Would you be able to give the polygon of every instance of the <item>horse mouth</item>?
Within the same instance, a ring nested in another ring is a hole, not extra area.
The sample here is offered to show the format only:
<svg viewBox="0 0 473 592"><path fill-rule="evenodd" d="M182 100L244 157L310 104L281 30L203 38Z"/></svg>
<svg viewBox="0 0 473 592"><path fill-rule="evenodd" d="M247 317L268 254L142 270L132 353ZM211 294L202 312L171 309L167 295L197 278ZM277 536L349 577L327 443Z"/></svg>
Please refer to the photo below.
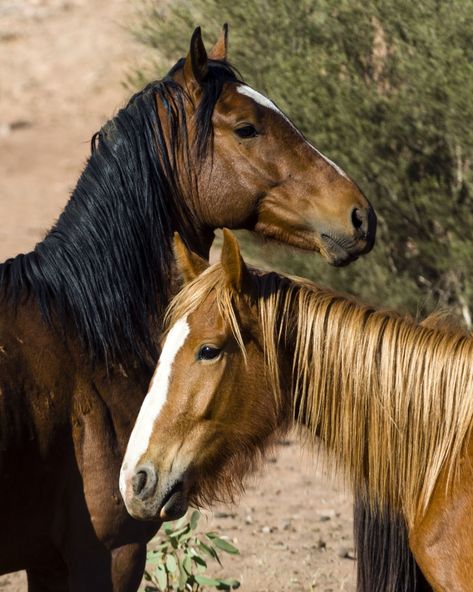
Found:
<svg viewBox="0 0 473 592"><path fill-rule="evenodd" d="M322 233L316 236L313 229L303 228L296 230L294 228L288 229L272 224L264 223L260 221L253 229L267 239L276 241L282 244L288 244L295 248L307 251L319 252L328 263L336 267L343 267L358 259L359 256L365 254L371 249L371 245L364 245L360 248L359 239L340 237L335 237L328 233Z"/></svg>
<svg viewBox="0 0 473 592"><path fill-rule="evenodd" d="M336 267L343 267L358 259L359 253L355 254L352 251L355 246L352 241L345 241L342 239L337 239L330 235L324 233L320 235L323 242L323 254L329 262L332 265Z"/></svg>
<svg viewBox="0 0 473 592"><path fill-rule="evenodd" d="M178 481L172 485L165 497L163 498L159 512L159 519L165 521L171 521L176 520L184 516L188 509L188 498L183 481Z"/></svg>

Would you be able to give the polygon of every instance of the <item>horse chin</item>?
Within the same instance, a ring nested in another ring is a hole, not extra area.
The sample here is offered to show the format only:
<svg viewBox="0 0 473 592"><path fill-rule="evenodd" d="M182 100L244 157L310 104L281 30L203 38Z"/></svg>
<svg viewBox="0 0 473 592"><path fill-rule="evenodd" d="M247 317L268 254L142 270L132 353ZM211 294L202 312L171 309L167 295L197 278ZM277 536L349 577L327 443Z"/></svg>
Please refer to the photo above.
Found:
<svg viewBox="0 0 473 592"><path fill-rule="evenodd" d="M343 267L358 259L359 255L367 251L362 252L349 250L343 246L343 239L338 240L327 234L319 234L311 230L304 229L298 230L290 229L286 229L273 223L269 224L263 222L259 222L254 226L254 231L259 233L268 239L276 241L280 243L288 244L298 249L319 253L329 264L338 267Z"/></svg>

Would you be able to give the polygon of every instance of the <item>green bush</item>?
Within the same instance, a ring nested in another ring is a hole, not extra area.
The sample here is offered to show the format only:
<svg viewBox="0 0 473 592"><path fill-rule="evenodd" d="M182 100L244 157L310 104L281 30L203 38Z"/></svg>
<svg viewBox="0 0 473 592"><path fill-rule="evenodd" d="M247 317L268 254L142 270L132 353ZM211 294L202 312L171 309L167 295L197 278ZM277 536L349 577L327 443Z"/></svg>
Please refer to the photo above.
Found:
<svg viewBox="0 0 473 592"><path fill-rule="evenodd" d="M208 588L220 590L229 590L238 588L240 584L237 580L211 577L206 574L208 559L215 561L221 565L219 554L223 552L229 554L238 554L238 549L214 532L200 533L196 532L200 516L199 511L193 511L189 520L185 517L176 523L164 523L162 528L165 534L160 534L155 545L151 544L154 548L147 553L147 568L144 575L146 592L198 592Z"/></svg>
<svg viewBox="0 0 473 592"><path fill-rule="evenodd" d="M272 98L288 114L317 147L341 165L359 183L379 214L378 243L373 253L345 269L331 269L316 257L279 250L271 253L245 238L246 253L254 259L350 292L374 302L407 309L414 313L420 308L428 311L438 305L454 307L470 325L473 308L473 121L473 43L473 0L398 0L239 0L178 0L160 5L143 3L143 17L135 35L145 44L155 49L167 67L186 52L193 26L201 24L209 47L216 38L223 22L230 24L230 58L249 83ZM141 79L159 76L166 69L140 71Z"/></svg>

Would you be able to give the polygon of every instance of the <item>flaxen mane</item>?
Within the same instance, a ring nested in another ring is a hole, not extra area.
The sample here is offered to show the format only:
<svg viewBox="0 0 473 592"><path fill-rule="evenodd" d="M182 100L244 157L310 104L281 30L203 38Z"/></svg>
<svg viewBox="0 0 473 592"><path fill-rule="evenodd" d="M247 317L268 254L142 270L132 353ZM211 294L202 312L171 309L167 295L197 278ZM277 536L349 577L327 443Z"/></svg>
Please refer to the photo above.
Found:
<svg viewBox="0 0 473 592"><path fill-rule="evenodd" d="M378 310L300 279L292 279L272 273L266 275L251 270L252 294L243 296L256 307L262 331L269 372L275 391L279 393L279 349L285 342L294 344L291 406L296 421L310 427L314 436L320 437L330 451L334 468L343 470L351 484L376 506L404 515L409 526L425 511L441 470L447 466L453 479L465 443L470 436L473 413L473 338L462 331L436 330L394 313ZM243 346L243 339L238 323L237 306L239 296L227 286L220 264L210 268L185 288L172 303L168 313L168 322L190 313L214 290L222 318L230 322L238 342Z"/></svg>

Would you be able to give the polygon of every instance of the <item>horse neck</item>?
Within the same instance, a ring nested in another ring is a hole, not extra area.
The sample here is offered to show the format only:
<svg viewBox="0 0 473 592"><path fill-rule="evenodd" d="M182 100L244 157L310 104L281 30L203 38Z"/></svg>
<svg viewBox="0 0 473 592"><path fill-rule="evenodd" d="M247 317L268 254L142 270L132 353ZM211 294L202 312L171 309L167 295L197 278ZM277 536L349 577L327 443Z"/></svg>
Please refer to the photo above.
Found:
<svg viewBox="0 0 473 592"><path fill-rule="evenodd" d="M355 486L370 503L402 512L410 525L425 511L440 473L446 466L450 480L456 477L459 460L470 435L473 412L473 338L464 334L437 331L418 325L414 321L371 309L344 298L323 291L302 289L296 291L291 306L286 307L284 356L293 360L291 377L293 410L298 423L307 426L312 434L321 438L330 453L331 467L345 474L350 484Z"/></svg>
<svg viewBox="0 0 473 592"><path fill-rule="evenodd" d="M176 139L184 119L177 118L172 127L174 136L168 142L156 110L156 96L152 93L140 93L100 132L98 142L70 200L55 226L34 251L10 260L0 267L0 286L4 287L10 299L19 302L28 294L36 299L46 321L74 331L91 357L101 363L106 360L123 362L129 358L155 359L163 311L177 286L172 281L173 271L172 235L177 230L192 250L207 258L214 233L200 222L197 209L190 206L197 196L183 193L183 187L190 192L192 184L182 183L174 169L182 160L172 149L183 149L184 142ZM169 93L166 86L158 85L157 93Z"/></svg>

